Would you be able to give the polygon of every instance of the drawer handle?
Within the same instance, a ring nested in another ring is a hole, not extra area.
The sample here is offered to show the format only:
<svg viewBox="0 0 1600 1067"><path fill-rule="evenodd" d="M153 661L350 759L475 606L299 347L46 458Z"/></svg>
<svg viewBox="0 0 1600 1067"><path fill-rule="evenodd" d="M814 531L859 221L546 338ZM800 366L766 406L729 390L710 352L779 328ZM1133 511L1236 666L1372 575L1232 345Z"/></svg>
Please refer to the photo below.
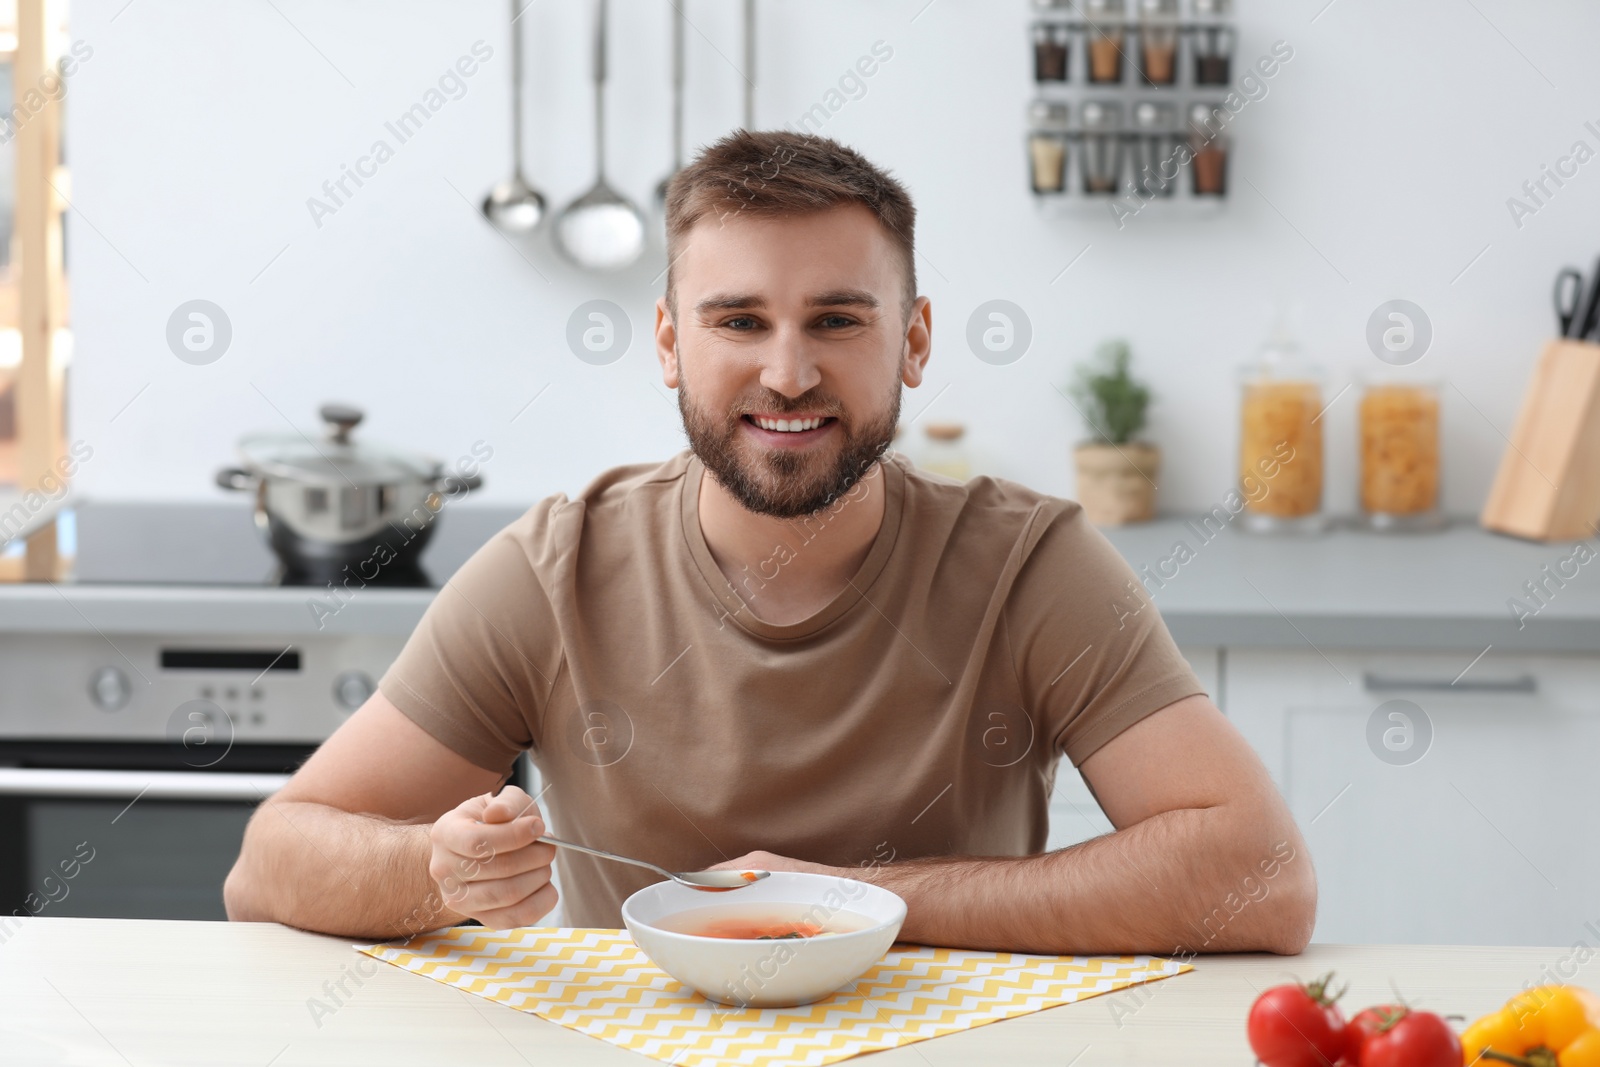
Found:
<svg viewBox="0 0 1600 1067"><path fill-rule="evenodd" d="M1532 694L1537 692L1537 681L1534 675L1526 673L1516 678L1448 681L1434 679L1396 678L1367 672L1362 676L1365 690L1376 692L1407 691L1435 691L1473 693L1517 693Z"/></svg>
<svg viewBox="0 0 1600 1067"><path fill-rule="evenodd" d="M284 774L200 773L189 771L158 771L154 772L0 767L0 795L48 796L81 799L115 799L144 797L150 799L194 801L235 801L258 802L287 784L289 776Z"/></svg>

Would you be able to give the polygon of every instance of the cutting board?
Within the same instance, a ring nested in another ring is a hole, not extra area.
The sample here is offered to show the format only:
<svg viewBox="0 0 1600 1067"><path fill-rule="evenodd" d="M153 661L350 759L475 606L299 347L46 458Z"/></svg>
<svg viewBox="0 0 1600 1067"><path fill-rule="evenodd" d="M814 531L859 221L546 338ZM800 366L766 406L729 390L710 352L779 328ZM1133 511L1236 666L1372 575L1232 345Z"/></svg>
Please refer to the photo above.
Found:
<svg viewBox="0 0 1600 1067"><path fill-rule="evenodd" d="M1600 516L1600 344L1558 338L1546 345L1524 396L1521 409L1480 519L1485 529L1539 541L1581 540L1595 537Z"/></svg>

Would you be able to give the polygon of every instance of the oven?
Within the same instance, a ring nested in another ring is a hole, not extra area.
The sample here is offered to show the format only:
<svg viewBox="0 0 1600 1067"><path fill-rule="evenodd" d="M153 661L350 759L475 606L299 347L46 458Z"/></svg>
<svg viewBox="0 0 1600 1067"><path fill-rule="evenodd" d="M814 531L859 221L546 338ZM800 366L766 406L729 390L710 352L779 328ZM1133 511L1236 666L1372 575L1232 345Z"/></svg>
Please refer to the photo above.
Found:
<svg viewBox="0 0 1600 1067"><path fill-rule="evenodd" d="M318 585L300 586L285 575L256 527L251 508L237 504L84 501L62 518L64 551L75 558L72 579L59 585L0 588L0 935L12 914L215 919L225 918L221 889L250 814L370 695L445 578L522 509L457 507L440 525L417 572L337 594ZM513 780L526 788L530 764L520 759Z"/></svg>
<svg viewBox="0 0 1600 1067"><path fill-rule="evenodd" d="M0 806L0 914L192 919L225 919L221 885L239 852L244 825L260 801L275 791L335 728L374 691L375 682L400 650L404 637L318 634L297 636L112 633L7 634L0 642Z"/></svg>

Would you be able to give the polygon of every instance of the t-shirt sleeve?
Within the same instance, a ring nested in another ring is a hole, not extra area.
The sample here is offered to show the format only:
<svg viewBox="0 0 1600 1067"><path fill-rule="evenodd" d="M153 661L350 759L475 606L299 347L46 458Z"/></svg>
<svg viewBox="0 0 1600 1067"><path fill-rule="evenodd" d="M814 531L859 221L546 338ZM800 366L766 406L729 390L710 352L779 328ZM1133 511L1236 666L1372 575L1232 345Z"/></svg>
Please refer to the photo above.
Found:
<svg viewBox="0 0 1600 1067"><path fill-rule="evenodd" d="M560 643L555 613L536 564L553 554L551 516L565 500L559 496L546 500L489 540L441 588L401 652L379 682L379 689L398 709L444 745L480 767L505 774L521 752L538 746L540 714L560 664Z"/></svg>
<svg viewBox="0 0 1600 1067"><path fill-rule="evenodd" d="M1133 723L1182 698L1206 692L1177 647L1149 595L1127 562L1074 504L1054 513L1040 512L1035 521L1047 524L1019 573L1004 614L1019 682L1040 731L1077 766Z"/></svg>

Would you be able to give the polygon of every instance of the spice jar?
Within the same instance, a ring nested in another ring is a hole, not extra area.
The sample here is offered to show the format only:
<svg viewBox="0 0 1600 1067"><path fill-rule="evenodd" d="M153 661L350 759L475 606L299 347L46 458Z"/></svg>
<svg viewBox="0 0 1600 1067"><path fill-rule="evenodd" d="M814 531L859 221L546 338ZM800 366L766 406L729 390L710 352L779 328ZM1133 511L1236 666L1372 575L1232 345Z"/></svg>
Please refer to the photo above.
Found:
<svg viewBox="0 0 1600 1067"><path fill-rule="evenodd" d="M1095 84L1114 84L1123 81L1123 63L1125 39L1124 0L1084 0L1084 10L1087 22L1086 44L1088 65L1088 82Z"/></svg>
<svg viewBox="0 0 1600 1067"><path fill-rule="evenodd" d="M1120 189L1123 166L1122 107L1117 103L1089 101L1082 106L1082 161L1084 193L1094 195L1116 195Z"/></svg>
<svg viewBox="0 0 1600 1067"><path fill-rule="evenodd" d="M971 466L965 447L962 443L965 427L959 423L928 423L924 430L927 440L921 464L924 470L960 481L965 482L971 478Z"/></svg>
<svg viewBox="0 0 1600 1067"><path fill-rule="evenodd" d="M1193 157L1192 162L1193 194L1198 197L1210 196L1223 197L1227 191L1227 170L1231 141L1225 133L1229 113L1222 104L1200 104L1191 106L1189 122Z"/></svg>
<svg viewBox="0 0 1600 1067"><path fill-rule="evenodd" d="M1323 374L1303 361L1298 349L1281 321L1256 362L1241 372L1239 491L1243 499L1243 528L1256 532L1317 532L1327 525L1322 510L1323 484Z"/></svg>
<svg viewBox="0 0 1600 1067"><path fill-rule="evenodd" d="M1132 180L1136 194L1142 198L1171 197L1176 186L1177 111L1171 104L1142 101L1133 108L1133 135L1130 140Z"/></svg>
<svg viewBox="0 0 1600 1067"><path fill-rule="evenodd" d="M1036 23L1033 30L1035 65L1035 81L1040 82L1063 82L1068 81L1071 32L1068 25L1063 23Z"/></svg>
<svg viewBox="0 0 1600 1067"><path fill-rule="evenodd" d="M1028 142L1031 187L1035 194L1060 194L1066 190L1067 149L1070 112L1068 105L1060 102L1035 101L1030 110L1030 130Z"/></svg>
<svg viewBox="0 0 1600 1067"><path fill-rule="evenodd" d="M1139 37L1140 75L1144 84L1152 86L1170 86L1176 84L1179 31L1179 0L1139 0Z"/></svg>
<svg viewBox="0 0 1600 1067"><path fill-rule="evenodd" d="M1195 0L1195 10L1197 21L1192 33L1192 51L1195 58L1195 81L1197 85L1225 86L1231 84L1232 59L1236 41L1234 28L1223 21L1231 14L1231 0Z"/></svg>
<svg viewBox="0 0 1600 1067"><path fill-rule="evenodd" d="M1387 375L1363 380L1359 412L1361 510L1367 525L1376 530L1410 530L1435 529L1444 523L1439 507L1440 473L1440 390L1437 382L1400 379Z"/></svg>

